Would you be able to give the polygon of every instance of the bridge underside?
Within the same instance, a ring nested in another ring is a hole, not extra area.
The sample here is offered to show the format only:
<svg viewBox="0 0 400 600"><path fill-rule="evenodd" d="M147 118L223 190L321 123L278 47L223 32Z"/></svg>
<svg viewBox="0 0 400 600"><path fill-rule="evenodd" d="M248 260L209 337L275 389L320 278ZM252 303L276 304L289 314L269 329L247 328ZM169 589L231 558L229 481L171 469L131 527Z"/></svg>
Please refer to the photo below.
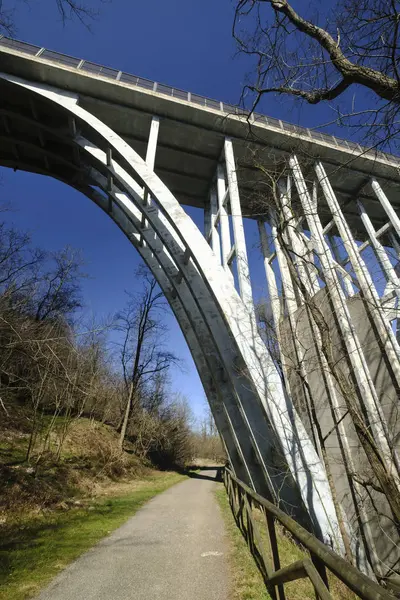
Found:
<svg viewBox="0 0 400 600"><path fill-rule="evenodd" d="M312 166L315 159L322 160L331 183L346 218L353 231L363 235L364 230L356 203L357 197L362 200L377 230L386 222L386 215L368 184L371 176L376 176L385 187L385 192L394 209L400 209L399 159L332 136L299 127L257 114L249 120L231 115L238 110L231 106L152 82L91 63L5 38L0 39L0 54L3 71L25 78L79 94L80 105L98 118L120 136L144 159L146 155L148 133L152 117L156 115L162 120L155 159L155 171L182 205L204 208L208 201L210 185L223 154L225 136L235 139L235 157L240 188L242 212L246 217L257 218L260 212L259 195L263 193L263 177L253 166L258 160L270 170L276 170L293 153L302 154L303 177L312 179ZM324 226L330 218L330 212L321 197L319 211ZM9 90L9 103L18 105L18 91L15 98Z"/></svg>
<svg viewBox="0 0 400 600"><path fill-rule="evenodd" d="M366 456L350 419L349 397L364 414L386 467L398 475L400 465L396 450L400 430L397 417L400 383L400 349L396 332L400 293L399 274L400 240L398 159L337 146L330 140L311 140L303 133L255 123L250 130L247 119L218 114L216 109L192 107L191 103L112 83L40 60L5 51L0 86L0 165L53 176L85 194L110 216L136 248L153 273L166 296L186 338L236 475L273 500L342 554L350 552L361 567L379 577L391 576L398 559L398 535L384 494L361 483L355 474L363 472L372 478ZM254 308L243 217L257 219L266 275L267 301L263 308ZM181 204L204 208L205 226L202 234L183 210Z"/></svg>

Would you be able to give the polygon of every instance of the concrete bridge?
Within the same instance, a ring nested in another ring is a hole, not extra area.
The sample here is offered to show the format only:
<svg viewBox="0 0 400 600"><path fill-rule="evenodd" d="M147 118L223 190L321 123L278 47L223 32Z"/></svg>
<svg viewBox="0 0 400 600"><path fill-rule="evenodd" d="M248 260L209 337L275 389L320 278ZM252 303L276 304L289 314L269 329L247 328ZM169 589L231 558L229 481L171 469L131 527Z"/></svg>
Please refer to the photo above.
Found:
<svg viewBox="0 0 400 600"><path fill-rule="evenodd" d="M52 176L79 190L107 213L134 245L155 276L173 310L188 343L234 471L239 478L276 503L339 553L351 552L360 568L379 577L393 576L399 556L397 531L384 495L357 480L356 474L369 467L350 420L345 388L350 383L387 469L398 475L400 465L395 447L399 436L397 411L400 382L400 349L395 326L398 317L400 236L400 159L340 139L256 114L249 116L236 107L95 64L3 37L0 41L0 165ZM273 355L260 334L254 305L243 218L257 219L269 301L268 313L273 323ZM183 208L192 205L204 210L204 232L200 232ZM340 375L328 362L326 343L318 318L329 328L330 359L341 367Z"/></svg>

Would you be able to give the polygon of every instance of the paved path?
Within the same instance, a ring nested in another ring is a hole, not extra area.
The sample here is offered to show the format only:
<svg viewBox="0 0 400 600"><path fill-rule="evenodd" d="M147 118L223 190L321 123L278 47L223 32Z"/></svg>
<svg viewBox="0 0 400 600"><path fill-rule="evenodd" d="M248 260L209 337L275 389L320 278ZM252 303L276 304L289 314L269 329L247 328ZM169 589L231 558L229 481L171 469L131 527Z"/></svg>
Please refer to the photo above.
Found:
<svg viewBox="0 0 400 600"><path fill-rule="evenodd" d="M126 523L63 571L36 600L223 600L229 600L229 581L223 523L214 495L216 483L206 478L215 476L215 471L201 471L205 479L193 478L181 482L150 501Z"/></svg>

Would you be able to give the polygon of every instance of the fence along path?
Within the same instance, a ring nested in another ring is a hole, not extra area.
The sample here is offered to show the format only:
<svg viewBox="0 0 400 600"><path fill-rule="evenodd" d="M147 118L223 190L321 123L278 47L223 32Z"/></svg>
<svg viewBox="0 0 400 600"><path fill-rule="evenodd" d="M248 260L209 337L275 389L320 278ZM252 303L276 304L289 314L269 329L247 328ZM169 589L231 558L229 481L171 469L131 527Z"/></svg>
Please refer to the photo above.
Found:
<svg viewBox="0 0 400 600"><path fill-rule="evenodd" d="M267 589L273 600L286 600L285 583L308 577L319 600L339 600L343 597L347 599L352 597L344 592L351 590L361 600L393 600L394 596L333 551L276 506L255 492L236 477L230 469L226 468L223 475L224 481L232 511L236 521L244 536L265 582ZM276 530L278 522L301 546L308 556L283 567L280 564L279 547ZM332 595L329 588L333 578L343 583L344 596L338 594ZM256 518L256 511L263 516L262 521Z"/></svg>

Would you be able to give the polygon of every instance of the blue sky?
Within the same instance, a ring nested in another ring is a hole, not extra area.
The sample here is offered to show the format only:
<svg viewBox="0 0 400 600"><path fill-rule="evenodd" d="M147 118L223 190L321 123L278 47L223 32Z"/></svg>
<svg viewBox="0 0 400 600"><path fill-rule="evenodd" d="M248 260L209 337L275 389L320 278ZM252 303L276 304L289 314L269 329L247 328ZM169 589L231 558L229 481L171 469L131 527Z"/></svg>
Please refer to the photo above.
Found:
<svg viewBox="0 0 400 600"><path fill-rule="evenodd" d="M235 102L239 99L243 69L233 58L235 50L230 33L233 6L228 2L215 2L210 0L200 3L177 0L166 3L159 0L148 0L143 3L115 0L101 3L99 17L90 23L90 32L77 22L69 22L63 27L53 0L42 2L37 0L29 3L17 2L16 23L16 38L54 50L110 66L208 96ZM113 223L85 197L54 180L25 173L1 169L0 202L11 205L12 211L4 214L4 218L32 234L33 243L49 250L59 249L67 245L81 249L85 260L85 271L90 277L83 282L86 315L93 313L100 317L106 317L116 312L125 303L124 290L135 290L134 273L140 261L137 253ZM204 393L180 330L171 315L169 321L171 346L184 360L184 371L174 370L172 377L172 387L187 397L196 415L201 415L204 407ZM193 215L198 222L200 216L194 211Z"/></svg>
<svg viewBox="0 0 400 600"><path fill-rule="evenodd" d="M124 0L100 3L100 14L91 24L91 32L75 21L63 25L53 0L33 1L28 3L18 2L16 38L44 47L115 68L233 104L238 103L248 64L244 57L235 57L235 46L230 34L234 3L228 0L193 2L183 0L135 2ZM83 282L87 316L93 313L101 318L114 313L124 305L124 290L135 290L134 273L140 261L134 249L109 219L83 196L52 179L1 169L0 201L12 206L12 211L4 214L4 218L32 234L34 244L52 251L68 245L82 250L89 278ZM179 328L170 317L170 341L174 351L184 359L185 371L174 370L172 387L187 396L196 414L201 415L204 404L204 393ZM299 105L293 108L291 102L269 96L263 103L263 111L267 114L305 125L313 125L324 120L324 109L311 110ZM261 257L254 253L251 263L257 297L265 292ZM256 245L255 223L247 224L249 250ZM199 211L191 211L191 215L199 224Z"/></svg>

